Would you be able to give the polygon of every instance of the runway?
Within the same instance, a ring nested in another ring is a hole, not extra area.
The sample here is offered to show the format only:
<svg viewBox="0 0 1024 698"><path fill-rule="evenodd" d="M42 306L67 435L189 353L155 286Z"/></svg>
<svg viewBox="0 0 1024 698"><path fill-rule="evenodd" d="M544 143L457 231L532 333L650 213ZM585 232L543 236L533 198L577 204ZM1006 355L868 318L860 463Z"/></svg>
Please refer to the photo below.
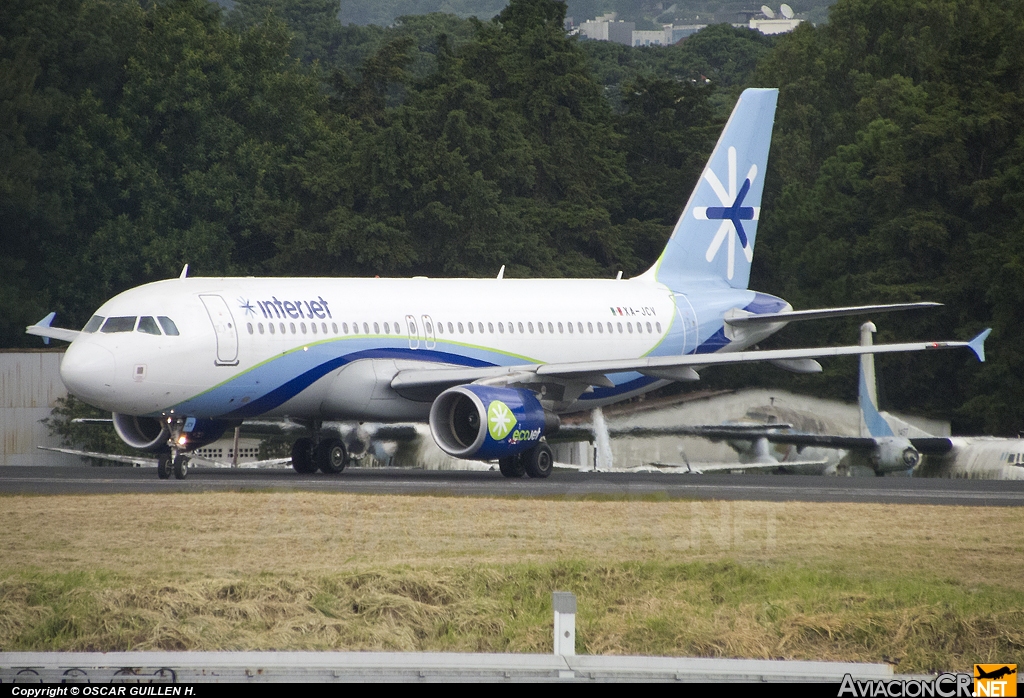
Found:
<svg viewBox="0 0 1024 698"><path fill-rule="evenodd" d="M186 480L159 480L153 468L79 466L0 466L0 495L147 494L217 491L317 491L372 494L550 498L573 498L594 497L671 499L889 503L970 506L1024 506L1024 481L994 481L898 478L847 478L787 475L688 475L653 473L584 473L556 471L548 480L506 479L497 472L431 471L409 469L349 468L339 475L300 475L291 470L219 469L194 468Z"/></svg>

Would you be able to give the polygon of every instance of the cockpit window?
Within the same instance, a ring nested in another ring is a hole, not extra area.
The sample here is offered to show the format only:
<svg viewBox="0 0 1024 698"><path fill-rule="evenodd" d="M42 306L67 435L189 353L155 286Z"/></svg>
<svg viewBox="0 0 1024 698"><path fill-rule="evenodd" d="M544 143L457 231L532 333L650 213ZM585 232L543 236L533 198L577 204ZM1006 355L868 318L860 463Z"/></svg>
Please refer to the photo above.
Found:
<svg viewBox="0 0 1024 698"><path fill-rule="evenodd" d="M144 316L140 318L137 330L140 332L156 335L160 335L161 333L154 318L150 316Z"/></svg>
<svg viewBox="0 0 1024 698"><path fill-rule="evenodd" d="M106 320L101 329L101 333L109 333L130 332L134 330L137 318L136 316L124 316L120 317L111 317Z"/></svg>
<svg viewBox="0 0 1024 698"><path fill-rule="evenodd" d="M101 316L93 315L82 330L85 333L94 333L100 328L105 318Z"/></svg>
<svg viewBox="0 0 1024 698"><path fill-rule="evenodd" d="M179 332L174 322L169 317L163 316L158 316L158 320L166 335L173 336L178 336Z"/></svg>

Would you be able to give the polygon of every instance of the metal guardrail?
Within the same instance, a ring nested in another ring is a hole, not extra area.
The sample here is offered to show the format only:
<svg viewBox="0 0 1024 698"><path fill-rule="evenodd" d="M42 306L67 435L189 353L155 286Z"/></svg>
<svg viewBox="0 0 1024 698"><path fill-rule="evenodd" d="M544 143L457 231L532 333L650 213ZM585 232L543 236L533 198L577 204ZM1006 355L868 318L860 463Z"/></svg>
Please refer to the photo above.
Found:
<svg viewBox="0 0 1024 698"><path fill-rule="evenodd" d="M858 679L890 679L893 673L890 665L802 661L688 658L626 656L381 652L192 652L28 653L0 653L0 683L154 683L412 681L623 681L778 682L803 681L840 683L846 673Z"/></svg>
<svg viewBox="0 0 1024 698"><path fill-rule="evenodd" d="M889 679L894 674L890 665L800 661L584 655L575 655L576 596L570 592L553 592L553 653L548 655L415 652L126 652L97 653L50 652L0 653L0 683L190 683L402 681L595 681L784 682L798 681L839 683L847 673L857 679Z"/></svg>

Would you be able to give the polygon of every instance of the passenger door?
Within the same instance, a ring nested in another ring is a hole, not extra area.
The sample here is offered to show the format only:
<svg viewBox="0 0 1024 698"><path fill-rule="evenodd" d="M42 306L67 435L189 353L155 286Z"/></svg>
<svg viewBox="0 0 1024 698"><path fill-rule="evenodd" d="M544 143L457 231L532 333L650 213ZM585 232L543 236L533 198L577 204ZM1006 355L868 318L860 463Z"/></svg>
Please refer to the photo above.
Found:
<svg viewBox="0 0 1024 698"><path fill-rule="evenodd" d="M203 303L213 325L217 341L217 353L215 365L238 365L238 336L233 317L227 304L221 296L212 294L201 294L200 298Z"/></svg>

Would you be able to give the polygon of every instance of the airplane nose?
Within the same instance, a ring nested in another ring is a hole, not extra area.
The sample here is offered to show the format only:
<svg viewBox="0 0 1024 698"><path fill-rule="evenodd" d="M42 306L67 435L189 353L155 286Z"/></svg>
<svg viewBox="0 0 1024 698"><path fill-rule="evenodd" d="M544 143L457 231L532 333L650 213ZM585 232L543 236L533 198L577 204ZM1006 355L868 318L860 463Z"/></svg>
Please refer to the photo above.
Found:
<svg viewBox="0 0 1024 698"><path fill-rule="evenodd" d="M102 406L105 398L109 399L112 395L115 373L115 355L105 348L92 343L80 344L76 341L67 349L60 366L61 378L70 393L92 404Z"/></svg>

